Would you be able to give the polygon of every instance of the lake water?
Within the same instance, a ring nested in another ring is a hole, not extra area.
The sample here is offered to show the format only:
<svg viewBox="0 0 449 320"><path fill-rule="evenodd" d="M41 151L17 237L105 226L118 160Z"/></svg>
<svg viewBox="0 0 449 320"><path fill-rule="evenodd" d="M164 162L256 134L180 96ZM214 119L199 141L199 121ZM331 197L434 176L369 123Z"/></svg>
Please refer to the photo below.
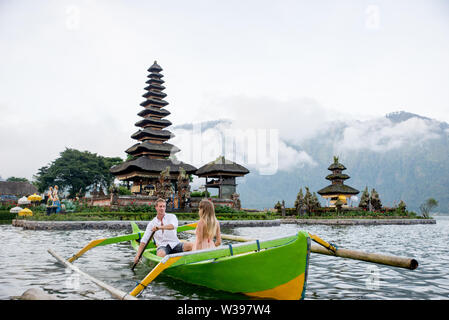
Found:
<svg viewBox="0 0 449 320"><path fill-rule="evenodd" d="M232 234L262 239L274 237L284 234L293 234L302 229L320 236L324 239L345 248L417 258L419 266L415 271L311 253L306 293L306 299L332 299L336 300L355 299L449 299L448 245L449 241L449 217L437 216L435 225L418 225L342 226L304 225L287 224L275 227L243 227L228 229L223 228L222 233ZM40 288L60 299L90 300L95 299L111 299L109 294L89 281L65 268L46 252L49 247L62 256L68 258L93 239L115 236L125 233L120 231L98 230L45 231L24 230L9 225L0 225L0 299L5 300L21 295L25 290L35 287ZM76 261L76 265L85 272L123 291L129 292L151 269L140 263L133 273L130 269L135 252L127 242L93 249ZM192 285L161 275L141 295L141 299L247 299L246 296L217 291ZM185 235L180 238L189 239L191 235Z"/></svg>

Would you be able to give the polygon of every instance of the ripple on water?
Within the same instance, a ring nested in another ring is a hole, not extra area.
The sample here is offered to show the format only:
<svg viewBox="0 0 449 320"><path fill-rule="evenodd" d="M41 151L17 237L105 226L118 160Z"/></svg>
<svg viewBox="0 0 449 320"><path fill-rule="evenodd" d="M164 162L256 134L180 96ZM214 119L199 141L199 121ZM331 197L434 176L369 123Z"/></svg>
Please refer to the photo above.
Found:
<svg viewBox="0 0 449 320"><path fill-rule="evenodd" d="M300 230L306 230L338 245L344 248L417 258L420 266L415 270L408 270L311 253L306 293L306 299L449 299L449 276L446 271L449 260L446 247L449 242L449 219L445 217L437 217L437 225L334 226L316 225L298 225L292 224L269 227L255 227L223 228L222 232L253 238L264 239L285 235L295 234ZM39 231L23 230L7 225L0 225L0 240L3 245L0 254L0 265L3 271L0 275L0 299L8 299L12 296L18 296L31 287L39 287L61 299L110 299L110 295L87 280L65 269L52 257L46 251L50 247L63 257L69 257L90 241L95 239L120 235L122 231L106 230ZM149 267L139 264L134 273L130 270L134 252L127 243L98 247L86 254L75 263L80 269L123 291L130 291L150 271ZM161 275L142 294L142 299L188 299L192 300L211 299L248 299L244 295L221 292L189 284ZM193 236L185 236L187 240ZM230 241L223 241L224 245Z"/></svg>

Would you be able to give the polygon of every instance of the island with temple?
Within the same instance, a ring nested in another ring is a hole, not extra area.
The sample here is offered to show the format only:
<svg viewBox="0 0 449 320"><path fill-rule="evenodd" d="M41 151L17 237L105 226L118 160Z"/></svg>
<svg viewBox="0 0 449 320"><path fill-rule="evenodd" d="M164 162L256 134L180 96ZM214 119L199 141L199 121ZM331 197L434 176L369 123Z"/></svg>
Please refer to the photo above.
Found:
<svg viewBox="0 0 449 320"><path fill-rule="evenodd" d="M294 207L287 207L285 199L279 200L273 209L263 210L244 208L237 188L239 179L250 173L247 168L218 154L215 160L211 160L198 168L191 164L180 161L175 155L182 150L169 142L175 136L170 130L172 122L166 118L171 115L168 105L163 69L156 60L148 69L145 91L137 113L138 121L134 124L138 129L130 136L134 143L125 150L127 157L125 161L119 158L115 164L107 166L112 180L107 194L100 188L98 192L95 185L89 196L76 197L72 200L62 199L61 203L62 213L82 214L77 211L81 206L85 212L92 213L87 217L92 218L96 213L100 219L106 217L106 212L117 219L140 219L148 218L155 212L154 205L159 198L166 200L167 212L185 213L186 218L198 218L187 214L197 212L200 201L205 198L211 200L215 207L217 213L239 214L231 217L239 219L250 213L255 213L249 219L271 220L276 219L319 219L324 217L343 218L383 218L387 217L416 218L416 213L406 211L406 204L402 201L396 206L389 208L383 206L378 194L373 187L370 194L367 186L363 192L359 204L354 204L360 191L344 183L351 178L343 171L347 170L336 155L327 169L332 172L325 177L331 183L315 192L305 185L305 195L301 188L294 203ZM206 179L199 189L205 191L191 190L191 184L194 177ZM316 193L322 197L323 205L318 198ZM113 182L114 178L119 181L118 185ZM40 211L35 205L34 210Z"/></svg>

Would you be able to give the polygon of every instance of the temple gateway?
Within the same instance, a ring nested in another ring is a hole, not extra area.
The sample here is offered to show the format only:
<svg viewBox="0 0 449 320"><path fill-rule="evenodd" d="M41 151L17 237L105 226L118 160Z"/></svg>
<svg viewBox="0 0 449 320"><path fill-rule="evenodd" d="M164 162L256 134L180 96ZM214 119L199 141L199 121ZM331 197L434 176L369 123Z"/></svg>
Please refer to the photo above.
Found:
<svg viewBox="0 0 449 320"><path fill-rule="evenodd" d="M250 172L242 166L220 157L215 161L207 164L199 169L189 164L178 161L173 156L181 150L167 141L175 136L167 129L172 123L165 118L171 113L165 108L168 104L164 90L163 69L155 62L149 69L146 91L143 97L147 99L140 104L143 108L138 114L142 119L134 124L139 128L130 138L138 141L125 151L128 155L128 160L109 169L118 180L123 181L132 192L133 196L119 196L116 187L112 190L110 200L106 197L93 198L92 205L99 205L153 204L156 199L160 197L168 200L167 209L184 210L196 207L201 198L195 199L190 197L190 183L194 174L206 178L205 188L218 188L219 194L211 199L215 205L224 205L240 209L240 203L239 196L236 192L236 183L235 179ZM208 177L213 179L208 181Z"/></svg>

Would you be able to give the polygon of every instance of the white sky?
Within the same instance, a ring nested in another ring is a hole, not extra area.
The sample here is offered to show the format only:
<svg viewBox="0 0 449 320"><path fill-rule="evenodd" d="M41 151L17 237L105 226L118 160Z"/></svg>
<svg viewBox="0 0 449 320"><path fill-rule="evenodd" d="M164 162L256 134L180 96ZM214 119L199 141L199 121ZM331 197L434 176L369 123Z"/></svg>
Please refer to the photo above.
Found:
<svg viewBox="0 0 449 320"><path fill-rule="evenodd" d="M163 69L169 111L173 113L168 118L174 125L227 118L249 127L272 128L294 128L296 121L308 116L313 124L336 119L368 119L401 109L449 123L449 1L300 1L296 0L270 1L194 1L41 1L1 0L0 6L0 176L4 179L11 176L32 178L39 168L54 160L65 147L87 150L106 156L125 156L124 150L136 142L129 137L138 129L133 125L139 118L148 68L156 59Z"/></svg>

